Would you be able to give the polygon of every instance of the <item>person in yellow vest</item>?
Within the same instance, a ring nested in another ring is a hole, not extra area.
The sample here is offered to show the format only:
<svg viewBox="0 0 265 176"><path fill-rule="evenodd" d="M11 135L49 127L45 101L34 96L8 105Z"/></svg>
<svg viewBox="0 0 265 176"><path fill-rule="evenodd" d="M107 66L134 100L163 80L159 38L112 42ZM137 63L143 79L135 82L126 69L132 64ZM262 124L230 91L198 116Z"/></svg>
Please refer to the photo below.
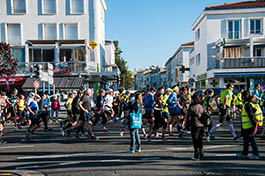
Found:
<svg viewBox="0 0 265 176"><path fill-rule="evenodd" d="M236 106L239 112L241 112L243 107L243 103L242 94L244 91L244 89L241 89L239 93L237 95Z"/></svg>
<svg viewBox="0 0 265 176"><path fill-rule="evenodd" d="M241 136L237 136L234 128L232 119L231 114L231 105L233 93L234 86L230 83L226 85L226 91L225 89L222 93L221 91L220 97L221 101L220 108L221 115L220 113L219 123L214 126L207 134L207 141L210 142L211 136L216 130L222 126L225 118L227 120L229 129L233 136L235 141L238 141L240 137Z"/></svg>
<svg viewBox="0 0 265 176"><path fill-rule="evenodd" d="M243 151L239 153L236 154L236 157L240 158L244 158L248 157L250 159L259 159L259 154L257 145L254 138L256 132L256 128L259 124L260 123L256 121L258 120L260 115L262 119L262 114L258 104L254 103L256 102L256 96L255 94L251 96L250 97L250 92L247 91L243 92L243 94L244 104L241 115L241 123L242 127L241 128L241 135L243 136L244 144ZM250 156L248 156L249 144L250 143L251 145L253 150L253 154Z"/></svg>

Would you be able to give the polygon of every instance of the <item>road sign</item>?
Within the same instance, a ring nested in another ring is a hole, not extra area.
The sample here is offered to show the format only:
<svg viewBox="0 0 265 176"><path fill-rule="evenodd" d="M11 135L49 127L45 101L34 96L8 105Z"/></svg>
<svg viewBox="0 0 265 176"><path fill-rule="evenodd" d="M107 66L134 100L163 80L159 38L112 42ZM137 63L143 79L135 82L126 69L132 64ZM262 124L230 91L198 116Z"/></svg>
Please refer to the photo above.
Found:
<svg viewBox="0 0 265 176"><path fill-rule="evenodd" d="M40 83L37 79L34 83L34 88L37 89L40 87Z"/></svg>
<svg viewBox="0 0 265 176"><path fill-rule="evenodd" d="M188 80L189 84L192 84L196 81L192 78L191 78Z"/></svg>
<svg viewBox="0 0 265 176"><path fill-rule="evenodd" d="M96 48L98 44L93 40L89 43L89 45L92 49Z"/></svg>

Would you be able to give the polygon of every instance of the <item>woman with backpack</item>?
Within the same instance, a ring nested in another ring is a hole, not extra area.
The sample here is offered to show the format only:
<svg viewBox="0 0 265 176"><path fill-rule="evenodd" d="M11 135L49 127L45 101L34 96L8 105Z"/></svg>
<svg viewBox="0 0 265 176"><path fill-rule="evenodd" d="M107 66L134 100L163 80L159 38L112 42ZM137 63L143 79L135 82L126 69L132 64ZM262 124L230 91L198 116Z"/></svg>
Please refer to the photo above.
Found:
<svg viewBox="0 0 265 176"><path fill-rule="evenodd" d="M60 108L60 104L57 96L55 95L53 98L51 105L51 123L53 121L54 113L56 114L56 120L54 120L58 123L59 122L58 119L58 115Z"/></svg>
<svg viewBox="0 0 265 176"><path fill-rule="evenodd" d="M142 94L139 92L138 92L133 96L135 97L135 101L134 103L130 105L130 116L129 120L130 136L131 141L130 144L130 149L127 151L130 153L141 152L141 144L139 132L139 129L141 129L142 119L141 107L143 103L142 102Z"/></svg>
<svg viewBox="0 0 265 176"><path fill-rule="evenodd" d="M202 121L202 116L204 112L204 109L202 105L202 97L200 94L196 94L196 92L192 97L193 102L190 106L188 111L187 120L187 124L190 126L191 130L192 138L194 149L194 155L192 159L193 160L202 160L204 157L203 146L202 137L203 139L204 129L204 124L200 121Z"/></svg>

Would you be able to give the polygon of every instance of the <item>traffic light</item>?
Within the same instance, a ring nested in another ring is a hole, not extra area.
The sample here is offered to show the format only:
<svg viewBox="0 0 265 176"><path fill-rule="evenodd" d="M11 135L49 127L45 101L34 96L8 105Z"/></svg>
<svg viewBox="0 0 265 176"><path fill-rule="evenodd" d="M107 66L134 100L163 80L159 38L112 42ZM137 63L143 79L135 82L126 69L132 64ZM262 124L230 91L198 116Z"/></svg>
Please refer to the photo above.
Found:
<svg viewBox="0 0 265 176"><path fill-rule="evenodd" d="M41 64L38 64L34 65L34 72L37 78L39 78L42 72L42 65Z"/></svg>

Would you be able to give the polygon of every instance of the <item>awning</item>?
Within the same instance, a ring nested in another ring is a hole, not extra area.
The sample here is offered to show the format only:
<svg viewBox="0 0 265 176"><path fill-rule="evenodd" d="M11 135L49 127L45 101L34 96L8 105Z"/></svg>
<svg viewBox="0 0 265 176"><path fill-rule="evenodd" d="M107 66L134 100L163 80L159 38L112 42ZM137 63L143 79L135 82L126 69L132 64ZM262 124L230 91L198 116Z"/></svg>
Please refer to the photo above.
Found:
<svg viewBox="0 0 265 176"><path fill-rule="evenodd" d="M85 78L73 77L57 77L59 78L54 78L55 88L58 89L78 89L83 85L84 79ZM39 79L36 78L28 78L22 87L24 89L34 89L34 85L33 87L35 81ZM42 83L40 80L40 85L39 89L42 89ZM48 85L46 82L45 85L46 89L48 86Z"/></svg>
<svg viewBox="0 0 265 176"><path fill-rule="evenodd" d="M225 74L215 74L214 77L219 78L230 77L228 78L243 77L264 77L265 75L265 73L229 73Z"/></svg>

